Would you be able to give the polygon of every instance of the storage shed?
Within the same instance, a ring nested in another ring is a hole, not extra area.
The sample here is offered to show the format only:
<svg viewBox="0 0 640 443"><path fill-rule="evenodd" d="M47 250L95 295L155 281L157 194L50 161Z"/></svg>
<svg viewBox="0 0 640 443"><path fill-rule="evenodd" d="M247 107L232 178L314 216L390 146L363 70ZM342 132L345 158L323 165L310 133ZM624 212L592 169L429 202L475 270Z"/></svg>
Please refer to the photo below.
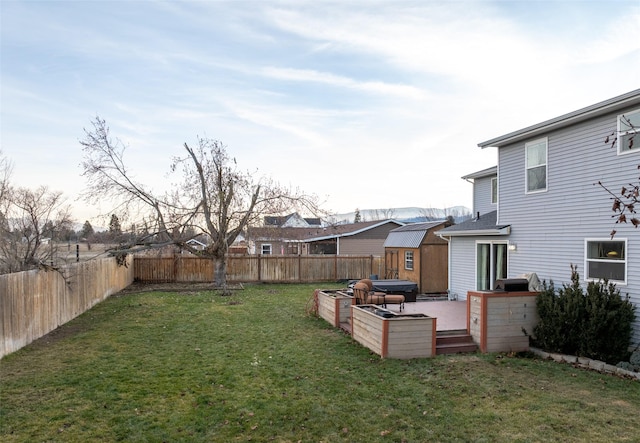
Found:
<svg viewBox="0 0 640 443"><path fill-rule="evenodd" d="M438 230L452 225L451 221L437 221L435 222L413 223L394 229L390 231L384 244L385 254L385 260L386 278L392 278L409 280L418 284L420 293L445 293L448 288L448 242L435 234Z"/></svg>

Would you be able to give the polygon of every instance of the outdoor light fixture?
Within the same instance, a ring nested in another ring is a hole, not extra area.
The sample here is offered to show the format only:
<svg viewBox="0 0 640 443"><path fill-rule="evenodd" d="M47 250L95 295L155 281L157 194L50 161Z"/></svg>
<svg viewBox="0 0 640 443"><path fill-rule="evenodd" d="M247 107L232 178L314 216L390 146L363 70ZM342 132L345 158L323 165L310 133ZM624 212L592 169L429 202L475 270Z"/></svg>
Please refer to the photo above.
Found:
<svg viewBox="0 0 640 443"><path fill-rule="evenodd" d="M514 243L510 243L508 246L508 250L511 251L516 251L517 249L517 245Z"/></svg>

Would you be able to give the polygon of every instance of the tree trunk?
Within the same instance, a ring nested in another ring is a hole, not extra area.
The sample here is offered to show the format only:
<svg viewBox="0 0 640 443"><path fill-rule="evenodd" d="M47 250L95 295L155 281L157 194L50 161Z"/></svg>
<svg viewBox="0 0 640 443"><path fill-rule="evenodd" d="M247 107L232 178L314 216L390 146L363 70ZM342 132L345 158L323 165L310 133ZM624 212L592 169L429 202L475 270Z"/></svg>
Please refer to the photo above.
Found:
<svg viewBox="0 0 640 443"><path fill-rule="evenodd" d="M224 256L219 256L215 258L215 262L214 277L216 286L225 290L226 288L226 255L222 255Z"/></svg>

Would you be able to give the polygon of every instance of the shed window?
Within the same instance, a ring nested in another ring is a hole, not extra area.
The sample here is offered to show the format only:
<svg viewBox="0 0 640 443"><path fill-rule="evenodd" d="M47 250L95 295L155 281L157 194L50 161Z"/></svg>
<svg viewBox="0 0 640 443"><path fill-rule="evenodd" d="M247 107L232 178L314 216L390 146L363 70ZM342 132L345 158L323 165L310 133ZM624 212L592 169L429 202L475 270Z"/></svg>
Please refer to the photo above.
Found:
<svg viewBox="0 0 640 443"><path fill-rule="evenodd" d="M261 247L261 254L264 255L271 255L272 253L272 245L270 244L262 244Z"/></svg>
<svg viewBox="0 0 640 443"><path fill-rule="evenodd" d="M405 251L405 269L408 270L413 270L414 268L414 252L412 251Z"/></svg>
<svg viewBox="0 0 640 443"><path fill-rule="evenodd" d="M617 124L618 136L617 147L618 145L618 153L622 154L640 150L640 140L636 136L640 127L640 109L618 116Z"/></svg>
<svg viewBox="0 0 640 443"><path fill-rule="evenodd" d="M547 138L544 138L525 144L526 158L526 192L529 193L544 191L547 189Z"/></svg>
<svg viewBox="0 0 640 443"><path fill-rule="evenodd" d="M626 239L622 240L611 240L587 239L585 242L585 260L586 278L589 280L607 280L618 283L626 284Z"/></svg>

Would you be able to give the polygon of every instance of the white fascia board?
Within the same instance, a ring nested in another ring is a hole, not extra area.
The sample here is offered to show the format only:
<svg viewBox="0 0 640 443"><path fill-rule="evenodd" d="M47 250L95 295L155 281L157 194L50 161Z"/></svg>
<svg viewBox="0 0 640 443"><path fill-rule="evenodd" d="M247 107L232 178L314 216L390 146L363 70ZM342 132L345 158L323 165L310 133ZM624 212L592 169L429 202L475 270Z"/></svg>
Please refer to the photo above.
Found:
<svg viewBox="0 0 640 443"><path fill-rule="evenodd" d="M499 147L522 140L535 137L553 130L561 128L578 123L582 121L603 115L628 107L640 104L640 89L628 93L578 110L519 130L512 132L478 144L480 148L495 147Z"/></svg>
<svg viewBox="0 0 640 443"><path fill-rule="evenodd" d="M502 228L498 229L473 230L463 231L455 231L447 233L436 233L440 238L451 237L474 236L504 236L510 234L510 225Z"/></svg>

